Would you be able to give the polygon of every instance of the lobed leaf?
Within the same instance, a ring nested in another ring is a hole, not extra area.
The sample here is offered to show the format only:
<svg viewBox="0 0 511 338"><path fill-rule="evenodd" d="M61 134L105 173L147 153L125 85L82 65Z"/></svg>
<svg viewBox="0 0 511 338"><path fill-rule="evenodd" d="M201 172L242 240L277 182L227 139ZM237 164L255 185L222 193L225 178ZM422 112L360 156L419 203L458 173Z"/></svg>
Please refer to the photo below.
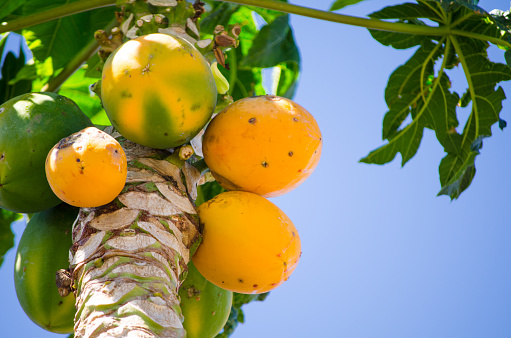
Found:
<svg viewBox="0 0 511 338"><path fill-rule="evenodd" d="M507 65L490 62L486 50L489 46L488 41L507 40L508 36L501 31L507 21L501 19L497 20L477 5L477 1L468 1L418 0L418 4L405 4L387 7L378 12L371 14L371 17L381 19L393 19L410 24L426 24L420 19L428 19L439 23L451 25L451 33L443 37L430 37L371 31L374 38L381 43L396 48L407 48L420 45L415 54L403 65L397 68L390 77L385 92L385 99L389 109L383 120L382 138L388 140L387 144L371 152L360 161L367 163L383 164L392 161L397 153L401 153L403 165L414 156L420 144L424 128L432 129L447 155L440 162L439 171L441 187L439 195L445 194L455 199L469 186L475 175L475 159L481 149L483 138L491 136L491 127L498 122L502 129L507 125L499 116L505 95L498 82L511 80L511 68ZM467 80L468 88L461 98L458 94L451 91L451 83L446 72L460 64ZM459 123L457 117L457 107L467 107L471 102L471 113L460 135L456 129ZM404 122L412 120L404 126Z"/></svg>
<svg viewBox="0 0 511 338"><path fill-rule="evenodd" d="M331 6L329 10L331 11L335 11L343 8L348 6L356 4L365 0L336 0Z"/></svg>

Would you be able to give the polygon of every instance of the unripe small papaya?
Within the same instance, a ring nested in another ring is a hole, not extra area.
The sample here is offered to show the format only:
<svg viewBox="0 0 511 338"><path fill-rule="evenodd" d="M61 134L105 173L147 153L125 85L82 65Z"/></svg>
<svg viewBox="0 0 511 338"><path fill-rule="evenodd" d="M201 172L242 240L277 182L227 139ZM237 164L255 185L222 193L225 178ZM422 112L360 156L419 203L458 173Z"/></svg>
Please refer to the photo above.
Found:
<svg viewBox="0 0 511 338"><path fill-rule="evenodd" d="M183 326L187 333L187 338L210 338L214 337L221 331L228 319L231 308L233 296L233 292L221 288L208 281L200 273L191 260L188 264L188 275L179 290L180 304L184 319Z"/></svg>
<svg viewBox="0 0 511 338"><path fill-rule="evenodd" d="M17 249L14 274L15 288L19 302L26 314L35 324L48 331L58 333L69 333L73 332L75 309L75 298L73 292L62 298L58 291L56 283L56 271L69 268L69 250L72 245L72 225L78 215L79 209L63 203L56 207L34 214L26 226Z"/></svg>

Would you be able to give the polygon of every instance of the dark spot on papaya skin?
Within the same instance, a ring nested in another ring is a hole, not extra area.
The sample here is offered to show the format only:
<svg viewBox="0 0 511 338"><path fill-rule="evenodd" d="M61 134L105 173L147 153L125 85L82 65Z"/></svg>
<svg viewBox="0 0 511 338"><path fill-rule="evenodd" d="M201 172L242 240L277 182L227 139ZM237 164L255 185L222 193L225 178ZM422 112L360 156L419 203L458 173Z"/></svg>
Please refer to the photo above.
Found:
<svg viewBox="0 0 511 338"><path fill-rule="evenodd" d="M2 153L0 156L0 161L3 161L5 158L5 153Z"/></svg>
<svg viewBox="0 0 511 338"><path fill-rule="evenodd" d="M191 110L194 111L195 111L201 108L200 104L194 104L193 106L192 104Z"/></svg>
<svg viewBox="0 0 511 338"><path fill-rule="evenodd" d="M295 116L293 119L294 122L298 122L298 120Z"/></svg>
<svg viewBox="0 0 511 338"><path fill-rule="evenodd" d="M258 284L253 284L253 287L256 288L258 287Z"/></svg>
<svg viewBox="0 0 511 338"><path fill-rule="evenodd" d="M222 281L223 284L226 282Z"/></svg>
<svg viewBox="0 0 511 338"><path fill-rule="evenodd" d="M247 121L251 124L255 124L256 123L256 119L254 116L253 118L251 118Z"/></svg>
<svg viewBox="0 0 511 338"><path fill-rule="evenodd" d="M80 162L80 159L78 158L77 157L76 162Z"/></svg>
<svg viewBox="0 0 511 338"><path fill-rule="evenodd" d="M243 283L244 283L244 280L240 278L239 277L238 282Z"/></svg>
<svg viewBox="0 0 511 338"><path fill-rule="evenodd" d="M180 102L181 100L181 98L179 98L178 97L177 102Z"/></svg>
<svg viewBox="0 0 511 338"><path fill-rule="evenodd" d="M292 231L292 232L293 237L297 236L296 235L294 231Z"/></svg>
<svg viewBox="0 0 511 338"><path fill-rule="evenodd" d="M130 98L132 97L132 94L126 91L122 91L121 93L121 97Z"/></svg>
<svg viewBox="0 0 511 338"><path fill-rule="evenodd" d="M286 266L287 266L287 262L283 262L283 265Z"/></svg>
<svg viewBox="0 0 511 338"><path fill-rule="evenodd" d="M59 304L59 306L63 304L63 301L59 301L58 306Z"/></svg>
<svg viewBox="0 0 511 338"><path fill-rule="evenodd" d="M270 165L265 161L264 161L260 163L262 164L261 165L265 168L266 168Z"/></svg>
<svg viewBox="0 0 511 338"><path fill-rule="evenodd" d="M166 132L165 131L164 136L168 136L168 133Z"/></svg>
<svg viewBox="0 0 511 338"><path fill-rule="evenodd" d="M27 133L30 133L32 131L29 129L28 128Z"/></svg>
<svg viewBox="0 0 511 338"><path fill-rule="evenodd" d="M118 150L116 149L113 151L116 153L118 153Z"/></svg>
<svg viewBox="0 0 511 338"><path fill-rule="evenodd" d="M291 157L294 155L293 151L289 151L288 155Z"/></svg>

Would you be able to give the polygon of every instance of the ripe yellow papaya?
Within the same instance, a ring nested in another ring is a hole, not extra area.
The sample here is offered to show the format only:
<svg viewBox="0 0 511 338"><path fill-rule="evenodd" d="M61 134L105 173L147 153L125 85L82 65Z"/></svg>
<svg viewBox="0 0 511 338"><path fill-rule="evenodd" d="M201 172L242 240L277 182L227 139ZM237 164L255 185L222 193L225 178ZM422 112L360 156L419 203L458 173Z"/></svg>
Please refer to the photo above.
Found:
<svg viewBox="0 0 511 338"><path fill-rule="evenodd" d="M45 210L57 205L61 202L52 191L46 179L45 170L45 162L47 154L58 141L86 127L92 126L92 122L71 99L53 93L31 93L18 96L0 105L0 208L6 209L20 213L33 213Z"/></svg>

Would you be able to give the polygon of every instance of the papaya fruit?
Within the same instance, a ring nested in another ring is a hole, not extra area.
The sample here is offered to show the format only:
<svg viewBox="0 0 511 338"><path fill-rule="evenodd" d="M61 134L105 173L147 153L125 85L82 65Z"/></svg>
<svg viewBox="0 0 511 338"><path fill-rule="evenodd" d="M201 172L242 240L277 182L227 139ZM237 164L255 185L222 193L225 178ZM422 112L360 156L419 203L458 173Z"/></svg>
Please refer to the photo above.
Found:
<svg viewBox="0 0 511 338"><path fill-rule="evenodd" d="M287 215L279 208L267 199L256 194L240 191L226 191L203 203L197 209L202 229L203 227L202 240L192 258L197 269L207 280L220 287L234 292L248 294L258 294L267 292L277 287L287 280L297 266L301 253L301 244L297 229Z"/></svg>
<svg viewBox="0 0 511 338"><path fill-rule="evenodd" d="M18 300L25 313L35 324L48 331L58 333L69 333L73 332L75 309L75 298L73 293L69 293L66 297L61 297L58 291L56 283L56 272L61 269L68 269L69 250L72 245L72 225L77 217L79 209L63 203L55 207L33 215L24 230L17 249L14 273L15 288Z"/></svg>
<svg viewBox="0 0 511 338"><path fill-rule="evenodd" d="M204 126L210 119L216 105L217 93L215 81L208 62L194 46L182 38L160 33L154 33L127 41L113 52L106 61L102 72L101 95L103 106L112 125L125 137L129 140L147 147L163 149L179 146L191 140Z"/></svg>
<svg viewBox="0 0 511 338"><path fill-rule="evenodd" d="M289 99L272 95L243 98L231 104L214 117L206 129L203 138L203 149L204 159L218 183L227 190L240 190L255 193L264 197L273 197L283 195L303 183L315 169L319 161L322 147L322 139L319 127L313 116L301 106Z"/></svg>
<svg viewBox="0 0 511 338"><path fill-rule="evenodd" d="M181 302L181 308L184 318L183 326L187 334L187 338L210 338L214 337L221 331L228 319L231 309L233 297L233 292L221 288L209 282L200 273L191 260L188 264L188 275L179 290L179 294Z"/></svg>
<svg viewBox="0 0 511 338"><path fill-rule="evenodd" d="M0 105L0 207L9 210L20 213L34 213L48 209L61 203L50 187L46 179L45 168L45 161L48 153L59 140L93 124L90 120L71 99L53 93L31 93L18 96Z"/></svg>
<svg viewBox="0 0 511 338"><path fill-rule="evenodd" d="M114 200L124 187L127 175L127 161L125 153L120 144L110 135L94 127L88 127L59 141L49 152L46 161L46 176L53 191L61 200L73 206L90 208L104 205Z"/></svg>

